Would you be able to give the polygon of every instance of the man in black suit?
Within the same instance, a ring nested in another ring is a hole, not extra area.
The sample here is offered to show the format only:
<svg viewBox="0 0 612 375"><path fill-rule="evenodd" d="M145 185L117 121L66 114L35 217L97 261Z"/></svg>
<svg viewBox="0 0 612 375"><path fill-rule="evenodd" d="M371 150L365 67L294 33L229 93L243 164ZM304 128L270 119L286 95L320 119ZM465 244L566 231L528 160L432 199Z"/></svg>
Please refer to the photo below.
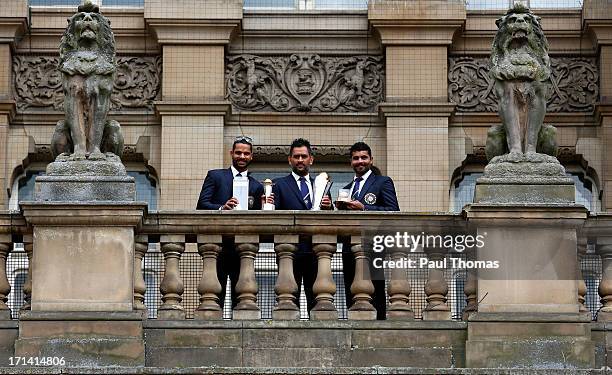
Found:
<svg viewBox="0 0 612 375"><path fill-rule="evenodd" d="M344 205L347 210L372 211L399 211L399 206L393 182L390 177L378 175L372 172L373 159L370 146L363 142L357 142L350 148L351 164L355 174L352 182L343 188L351 190L351 201ZM370 265L371 273L375 290L373 298L373 304L377 311L377 319L382 320L386 318L386 303L384 273L380 270L376 270ZM353 281L355 269L355 261L349 242L344 242L342 255L347 307L351 306L353 297L350 291L350 287Z"/></svg>
<svg viewBox="0 0 612 375"><path fill-rule="evenodd" d="M233 210L240 203L242 207L257 210L261 210L264 190L262 184L248 174L248 167L252 161L252 140L248 137L237 137L232 146L230 153L232 160L232 165L227 169L217 169L208 171L202 187L196 209L219 210ZM217 272L222 288L220 303L223 307L225 296L227 276L230 276L232 295L232 308L237 304L237 295L235 291L235 287L238 280L240 269L240 257L235 248L233 237L223 236L223 248L219 256L217 264ZM248 202L239 202L237 198L233 196L233 180L237 177L248 177L249 185L249 197ZM273 203L273 198L267 203Z"/></svg>
<svg viewBox="0 0 612 375"><path fill-rule="evenodd" d="M280 210L311 210L314 200L314 180L309 174L309 170L314 160L310 143L306 139L298 138L293 141L290 147L288 161L292 169L292 174L274 180L273 191L275 209ZM314 307L315 300L312 288L317 275L317 261L312 249L312 238L301 236L297 251L294 258L294 275L298 288L296 299L298 304L302 277L303 279L308 311ZM321 209L332 209L330 196L325 196L321 202Z"/></svg>

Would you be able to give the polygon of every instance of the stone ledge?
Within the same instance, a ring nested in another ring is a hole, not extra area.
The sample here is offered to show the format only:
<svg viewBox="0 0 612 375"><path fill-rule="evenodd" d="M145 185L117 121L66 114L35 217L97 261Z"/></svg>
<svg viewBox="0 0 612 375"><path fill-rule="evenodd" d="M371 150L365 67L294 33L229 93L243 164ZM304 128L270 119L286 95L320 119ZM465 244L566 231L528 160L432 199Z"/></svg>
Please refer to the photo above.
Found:
<svg viewBox="0 0 612 375"><path fill-rule="evenodd" d="M131 374L138 375L142 374L211 375L245 375L249 374L266 375L300 375L304 374L323 375L346 375L377 374L381 375L428 374L453 374L498 375L527 373L531 375L550 375L552 369L532 369L520 371L514 368L485 368L477 369L455 368L425 368L403 367L383 367L379 366L369 367L343 367L329 368L295 367L290 368L272 367L261 368L251 367L193 367L175 368L153 367L104 367L100 368L84 367L67 367L61 368L37 367L0 367L0 375L21 375L25 373L32 374ZM586 375L607 374L606 369L578 369L574 370L564 369L554 369L554 374L565 375Z"/></svg>

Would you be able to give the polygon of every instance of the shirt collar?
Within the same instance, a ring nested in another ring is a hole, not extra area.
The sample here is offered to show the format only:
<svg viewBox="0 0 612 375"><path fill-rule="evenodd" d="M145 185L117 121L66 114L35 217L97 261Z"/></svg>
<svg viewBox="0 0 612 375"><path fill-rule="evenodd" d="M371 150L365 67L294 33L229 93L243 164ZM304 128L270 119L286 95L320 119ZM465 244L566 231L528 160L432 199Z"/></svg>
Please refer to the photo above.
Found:
<svg viewBox="0 0 612 375"><path fill-rule="evenodd" d="M302 176L297 175L295 172L293 172L291 173L293 177L296 181L297 182L299 182L299 180ZM310 182L309 174L306 175L302 177L305 177L306 181L306 182Z"/></svg>
<svg viewBox="0 0 612 375"><path fill-rule="evenodd" d="M232 177L235 178L238 173L241 173L243 177L247 177L248 175L248 170L243 171L245 172L240 172L232 165L230 168L232 172Z"/></svg>
<svg viewBox="0 0 612 375"><path fill-rule="evenodd" d="M368 172L367 172L362 176L360 177L362 177L362 181L368 180L366 179L372 174L372 170L370 170L372 169L368 170ZM357 176L355 175L353 179L353 183L356 180Z"/></svg>

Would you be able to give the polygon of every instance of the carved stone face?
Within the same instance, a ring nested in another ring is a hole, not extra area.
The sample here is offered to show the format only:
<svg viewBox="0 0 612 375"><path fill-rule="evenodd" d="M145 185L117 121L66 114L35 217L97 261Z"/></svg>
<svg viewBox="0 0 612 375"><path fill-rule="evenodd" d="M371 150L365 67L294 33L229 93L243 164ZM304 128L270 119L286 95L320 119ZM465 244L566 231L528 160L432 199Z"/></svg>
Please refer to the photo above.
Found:
<svg viewBox="0 0 612 375"><path fill-rule="evenodd" d="M533 32L532 28L531 17L527 14L513 14L507 17L506 23L508 31L512 39L517 42L526 41L529 34Z"/></svg>
<svg viewBox="0 0 612 375"><path fill-rule="evenodd" d="M76 19L75 24L75 32L80 43L82 41L92 42L96 40L98 35L99 29L99 24L96 17L91 13L81 13L79 18Z"/></svg>
<svg viewBox="0 0 612 375"><path fill-rule="evenodd" d="M298 94L309 95L313 93L313 88L315 84L312 71L307 69L301 69L296 72L298 79L296 85Z"/></svg>

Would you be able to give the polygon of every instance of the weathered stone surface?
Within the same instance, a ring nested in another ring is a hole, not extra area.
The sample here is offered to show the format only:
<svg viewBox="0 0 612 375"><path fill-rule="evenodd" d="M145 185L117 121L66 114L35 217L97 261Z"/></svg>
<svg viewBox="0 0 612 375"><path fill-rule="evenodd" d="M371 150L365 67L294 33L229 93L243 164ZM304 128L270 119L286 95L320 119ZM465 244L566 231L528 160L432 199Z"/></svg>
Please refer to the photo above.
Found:
<svg viewBox="0 0 612 375"><path fill-rule="evenodd" d="M175 367L220 366L239 367L243 366L242 360L243 352L241 348L237 347L200 347L186 348L182 347L178 348L164 347L165 348L152 347L154 348L147 347L146 358L146 365L149 366L169 368Z"/></svg>
<svg viewBox="0 0 612 375"><path fill-rule="evenodd" d="M14 356L14 343L18 336L17 322L8 321L6 322L0 322L0 367L5 366L9 366L9 357Z"/></svg>
<svg viewBox="0 0 612 375"><path fill-rule="evenodd" d="M127 176L41 176L36 178L35 200L40 201L73 202L106 202L110 201L125 202L130 202L135 200L136 195L134 178Z"/></svg>
<svg viewBox="0 0 612 375"><path fill-rule="evenodd" d="M333 348L341 346L350 346L351 342L351 330L317 329L304 329L300 330L292 329L244 329L243 332L244 337L243 342L245 348Z"/></svg>
<svg viewBox="0 0 612 375"><path fill-rule="evenodd" d="M198 347L238 347L242 345L242 331L234 329L174 329L170 330L151 330L147 335L147 345L165 347L174 347L172 348L187 347L191 348Z"/></svg>
<svg viewBox="0 0 612 375"><path fill-rule="evenodd" d="M354 366L371 366L376 365L388 367L427 367L435 363L436 366L449 367L453 367L453 354L451 348L417 348L407 348L395 349L391 348L377 349L376 348L364 349L358 348L351 351L351 358L350 363Z"/></svg>
<svg viewBox="0 0 612 375"><path fill-rule="evenodd" d="M372 349L393 348L435 347L444 347L459 346L463 345L466 337L466 330L395 330L390 329L386 330L353 330L352 334L351 343L355 347Z"/></svg>
<svg viewBox="0 0 612 375"><path fill-rule="evenodd" d="M350 346L334 348L259 348L253 349L245 347L243 350L243 366L266 367L272 365L280 367L326 367L349 366L351 362L351 353Z"/></svg>

